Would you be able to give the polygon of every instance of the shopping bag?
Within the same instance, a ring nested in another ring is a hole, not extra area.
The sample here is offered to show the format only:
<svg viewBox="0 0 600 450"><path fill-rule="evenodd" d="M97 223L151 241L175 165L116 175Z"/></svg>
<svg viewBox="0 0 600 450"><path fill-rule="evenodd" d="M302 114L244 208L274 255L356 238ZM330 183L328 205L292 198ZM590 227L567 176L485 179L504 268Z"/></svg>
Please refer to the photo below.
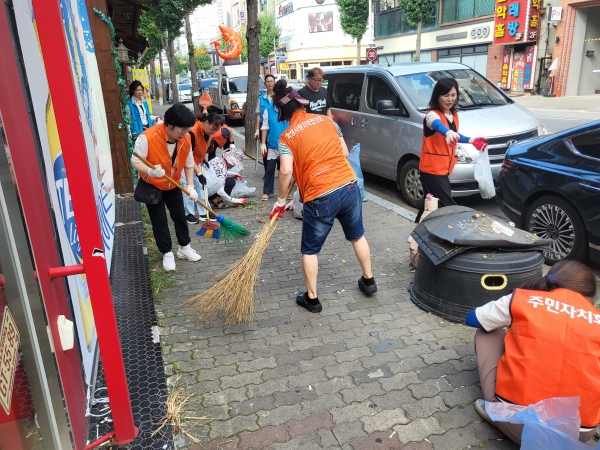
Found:
<svg viewBox="0 0 600 450"><path fill-rule="evenodd" d="M361 167L360 162L360 143L357 143L351 150L349 154L348 161L355 173L361 196L362 202L367 202L368 200L364 187L364 178Z"/></svg>
<svg viewBox="0 0 600 450"><path fill-rule="evenodd" d="M495 197L495 192L494 181L492 175L488 152L487 147L479 156L474 171L474 176L479 185L480 195L485 199L489 199Z"/></svg>
<svg viewBox="0 0 600 450"><path fill-rule="evenodd" d="M240 181L236 179L236 183L231 193L231 197L236 198L245 198L256 191L256 187L249 187L246 180Z"/></svg>
<svg viewBox="0 0 600 450"><path fill-rule="evenodd" d="M587 445L579 441L580 417L579 413L580 399L578 395L573 397L559 397L546 399L530 406L521 406L503 402L486 402L486 411L492 420L524 425L521 440L521 448L529 450L590 450ZM600 443L593 448L600 450Z"/></svg>
<svg viewBox="0 0 600 450"><path fill-rule="evenodd" d="M215 194L222 187L222 183L212 167L204 167L203 172L206 179L206 192L209 197Z"/></svg>

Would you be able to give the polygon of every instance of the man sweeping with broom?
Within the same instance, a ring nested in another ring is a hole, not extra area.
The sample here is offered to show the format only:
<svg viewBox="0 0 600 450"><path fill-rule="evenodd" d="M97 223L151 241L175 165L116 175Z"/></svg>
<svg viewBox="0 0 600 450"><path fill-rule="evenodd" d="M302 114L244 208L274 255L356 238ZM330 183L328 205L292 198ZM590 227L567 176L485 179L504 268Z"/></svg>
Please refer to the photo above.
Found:
<svg viewBox="0 0 600 450"><path fill-rule="evenodd" d="M279 80L274 87L273 99L278 109L278 121L289 120L290 124L280 137L279 143L280 167L278 185L278 199L273 208L271 219L277 214L282 219L286 206L286 198L292 174L297 182L304 206L301 247L303 272L307 291L299 294L296 299L297 304L314 313L323 311L317 292L318 256L336 218L340 222L346 239L351 242L363 273L358 282L359 289L368 296L378 290L372 273L370 249L364 234L362 219L362 203L354 172L347 160L349 153L340 129L335 122L326 116L306 113L305 106L309 103L283 80Z"/></svg>

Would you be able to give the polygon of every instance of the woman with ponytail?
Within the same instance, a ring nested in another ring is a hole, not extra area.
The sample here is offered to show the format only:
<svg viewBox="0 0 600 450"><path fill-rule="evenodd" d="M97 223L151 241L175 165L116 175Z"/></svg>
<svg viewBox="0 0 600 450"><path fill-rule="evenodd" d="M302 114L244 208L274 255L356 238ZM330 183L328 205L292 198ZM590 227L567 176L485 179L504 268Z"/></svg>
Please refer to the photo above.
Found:
<svg viewBox="0 0 600 450"><path fill-rule="evenodd" d="M580 441L586 442L593 437L596 427L600 422L600 312L594 305L598 283L593 272L583 264L575 261L561 261L554 265L545 276L529 280L510 294L471 311L466 318L466 325L478 328L474 342L484 400L475 401L475 408L480 415L515 442L520 443L523 425L517 425L506 422L493 422L485 411L485 402L503 401L523 406L527 406L548 398L559 397L579 396L581 401L579 411L581 418Z"/></svg>
<svg viewBox="0 0 600 450"><path fill-rule="evenodd" d="M365 238L362 220L362 204L355 174L347 160L349 153L340 129L332 119L324 115L310 114L304 110L308 102L283 80L279 80L274 87L273 99L278 111L278 122L289 121L289 125L279 138L278 147L280 162L278 185L278 199L273 208L271 218L276 215L281 219L286 208L286 198L292 175L296 181L304 204L301 246L302 266L307 291L299 294L296 299L297 304L314 313L320 312L322 308L317 293L318 255L336 219L340 222L346 239L351 242L362 269L362 276L358 281L359 290L368 295L378 291L372 272L369 246Z"/></svg>

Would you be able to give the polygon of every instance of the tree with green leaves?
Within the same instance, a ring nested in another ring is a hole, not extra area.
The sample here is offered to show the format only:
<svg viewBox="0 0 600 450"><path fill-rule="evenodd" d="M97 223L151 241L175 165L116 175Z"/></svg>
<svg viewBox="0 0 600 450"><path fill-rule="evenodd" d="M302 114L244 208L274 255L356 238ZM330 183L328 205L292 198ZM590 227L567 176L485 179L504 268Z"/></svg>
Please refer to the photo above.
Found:
<svg viewBox="0 0 600 450"><path fill-rule="evenodd" d="M369 13L369 0L336 0L340 11L340 21L342 29L345 33L356 39L357 51L357 65L360 65L361 57L361 40L367 28Z"/></svg>
<svg viewBox="0 0 600 450"><path fill-rule="evenodd" d="M281 33L280 29L276 24L274 16L265 13L258 15L258 19L261 25L261 32L259 38L259 49L261 57L266 58L272 53L274 46L274 41L278 46Z"/></svg>
<svg viewBox="0 0 600 450"><path fill-rule="evenodd" d="M166 51L167 59L169 63L173 103L179 103L176 76L176 71L172 69L174 65L175 54L174 41L181 33L183 22L183 7L182 0L162 0L156 4L152 1L148 6L148 10L142 16L141 21L147 21L155 24L158 31L159 38L162 46ZM141 30L140 33L149 40L149 36L144 35Z"/></svg>
<svg viewBox="0 0 600 450"><path fill-rule="evenodd" d="M174 60L173 69L175 73L181 76L186 75L189 70L189 64L187 59L182 55L176 54Z"/></svg>
<svg viewBox="0 0 600 450"><path fill-rule="evenodd" d="M417 26L416 39L416 61L420 61L421 36L423 23L427 23L435 14L436 0L399 0L399 6L403 9L404 15L408 23L412 26Z"/></svg>
<svg viewBox="0 0 600 450"><path fill-rule="evenodd" d="M162 62L162 57L163 43L162 41L163 35L161 31L154 21L151 20L151 15L143 14L140 21L140 25L138 29L138 33L146 38L149 44L149 48L141 62L150 63L154 66L154 59L158 53L159 57L160 65L156 74L160 76L160 81L162 96L165 100L165 77Z"/></svg>
<svg viewBox="0 0 600 450"><path fill-rule="evenodd" d="M195 61L196 67L200 70L207 71L212 68L212 59L208 51L209 51L205 44L202 44L199 51L195 56Z"/></svg>

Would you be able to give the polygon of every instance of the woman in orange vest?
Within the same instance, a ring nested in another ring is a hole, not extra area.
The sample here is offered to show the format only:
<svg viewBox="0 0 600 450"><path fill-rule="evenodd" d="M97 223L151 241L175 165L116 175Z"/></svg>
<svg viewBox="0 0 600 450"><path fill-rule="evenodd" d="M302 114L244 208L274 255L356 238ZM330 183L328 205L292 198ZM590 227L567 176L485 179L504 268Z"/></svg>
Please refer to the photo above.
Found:
<svg viewBox="0 0 600 450"><path fill-rule="evenodd" d="M474 342L484 400L476 401L475 408L480 415L515 442L520 443L523 425L492 421L486 412L484 401L491 402L504 401L523 406L527 406L548 398L559 397L579 396L581 403L579 410L581 420L580 441L586 442L592 438L596 427L600 422L600 312L594 305L597 288L595 274L583 264L575 261L561 261L554 265L545 277L537 277L526 282L512 293L473 310L467 315L466 324L480 329L476 332Z"/></svg>
<svg viewBox="0 0 600 450"><path fill-rule="evenodd" d="M208 160L212 160L216 155L216 151L217 147L226 150L230 149L235 150L233 134L230 129L227 125L223 124L217 132L212 135L213 143L209 149Z"/></svg>
<svg viewBox="0 0 600 450"><path fill-rule="evenodd" d="M375 293L377 289L372 271L369 245L365 239L362 218L362 203L354 172L347 160L349 153L340 129L332 119L324 115L308 114L305 110L308 101L304 99L282 79L275 84L273 98L278 110L278 121L290 121L289 127L279 137L278 151L280 158L280 167L278 183L278 199L273 208L271 219L275 214L281 219L286 208L286 196L293 173L304 204L301 247L302 266L307 292L300 293L296 299L297 304L314 313L320 312L322 308L317 293L318 255L336 219L340 222L346 239L352 243L363 274L358 281L358 288L367 295Z"/></svg>
<svg viewBox="0 0 600 450"><path fill-rule="evenodd" d="M137 170L139 177L136 189L136 200L146 203L157 247L163 255L163 267L165 271L175 271L175 261L172 249L172 242L166 214L165 205L169 210L170 216L174 223L175 231L179 245L176 257L196 262L201 259L200 255L188 245L191 241L185 216L182 192L163 176L167 173L173 180L180 180L182 172L185 172L190 201L198 199L198 194L193 187L194 171L194 161L191 149L191 140L188 132L196 120L193 113L182 104L176 104L165 112L164 123L151 127L140 134L136 140L134 151L154 165L154 169L149 168L134 155L131 159L132 167Z"/></svg>
<svg viewBox="0 0 600 450"><path fill-rule="evenodd" d="M421 154L419 163L420 177L424 195L430 194L439 199L439 207L457 204L452 197L449 176L458 161L457 150L457 143L468 143L473 145L478 151L483 152L488 144L485 138L470 138L459 134L459 119L457 109L459 87L457 82L454 78L442 77L437 82L433 89L428 111L423 122L423 140ZM418 223L424 210L424 204L419 209L415 222Z"/></svg>
<svg viewBox="0 0 600 450"><path fill-rule="evenodd" d="M205 160L211 141L211 136L218 131L222 124L222 116L213 112L207 113L205 108L203 113L197 116L197 119L193 127L189 130L191 140L193 157L195 165L194 172L196 176L194 180L194 188L203 198L204 203L209 203L205 193L206 179L203 173L204 169L203 163ZM193 201L184 197L184 204L186 219L189 224L197 224L199 220L206 221L210 220L209 216L204 207ZM181 179L181 184L185 187L187 185L184 174ZM198 210L198 220L195 215L196 207Z"/></svg>

